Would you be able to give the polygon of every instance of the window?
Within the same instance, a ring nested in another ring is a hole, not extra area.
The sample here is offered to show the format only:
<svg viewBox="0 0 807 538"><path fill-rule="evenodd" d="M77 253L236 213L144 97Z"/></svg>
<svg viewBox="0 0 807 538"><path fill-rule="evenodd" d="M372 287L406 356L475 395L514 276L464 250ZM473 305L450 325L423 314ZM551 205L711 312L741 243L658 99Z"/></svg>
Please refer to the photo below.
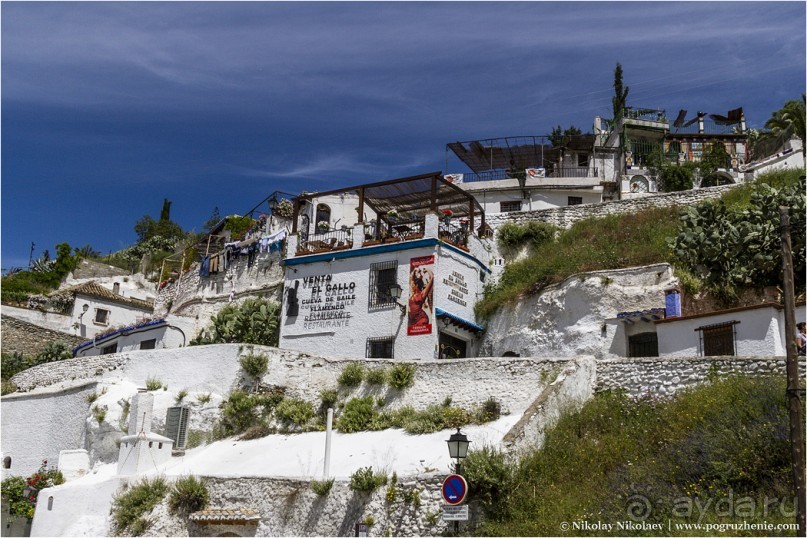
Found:
<svg viewBox="0 0 807 538"><path fill-rule="evenodd" d="M397 283L396 275L397 265L397 261L389 261L372 264L370 269L369 302L369 307L379 307L394 306L397 301L390 295L389 290L392 285Z"/></svg>
<svg viewBox="0 0 807 538"><path fill-rule="evenodd" d="M735 355L736 345L736 335L735 326L740 321L732 321L723 323L700 327L694 330L699 331L702 356L731 356Z"/></svg>
<svg viewBox="0 0 807 538"><path fill-rule="evenodd" d="M656 332L646 332L630 336L628 344L628 357L655 357L659 356L658 349L658 337Z"/></svg>
<svg viewBox="0 0 807 538"><path fill-rule="evenodd" d="M589 154L579 153L577 155L577 163L578 167L588 167L589 165Z"/></svg>
<svg viewBox="0 0 807 538"><path fill-rule="evenodd" d="M156 339L149 339L151 340L147 340L141 341L140 345L140 349L143 350L151 350L156 348Z"/></svg>
<svg viewBox="0 0 807 538"><path fill-rule="evenodd" d="M324 222L330 224L331 215L331 211L330 207L326 204L318 204L316 209L315 222L315 227L319 227L319 222Z"/></svg>
<svg viewBox="0 0 807 538"><path fill-rule="evenodd" d="M367 339L366 350L366 358L394 358L394 337L390 336L391 337L375 337Z"/></svg>
<svg viewBox="0 0 807 538"><path fill-rule="evenodd" d="M504 201L500 203L500 212L504 213L507 212L521 211L521 201Z"/></svg>
<svg viewBox="0 0 807 538"><path fill-rule="evenodd" d="M568 199L568 204L566 204L570 206L575 205L581 205L583 202L582 197L573 196L569 196Z"/></svg>
<svg viewBox="0 0 807 538"><path fill-rule="evenodd" d="M117 351L117 343L116 343L109 345L102 348L101 353L102 355L116 353Z"/></svg>
<svg viewBox="0 0 807 538"><path fill-rule="evenodd" d="M96 324L107 325L109 322L110 311L105 309L97 308L96 309L94 321Z"/></svg>

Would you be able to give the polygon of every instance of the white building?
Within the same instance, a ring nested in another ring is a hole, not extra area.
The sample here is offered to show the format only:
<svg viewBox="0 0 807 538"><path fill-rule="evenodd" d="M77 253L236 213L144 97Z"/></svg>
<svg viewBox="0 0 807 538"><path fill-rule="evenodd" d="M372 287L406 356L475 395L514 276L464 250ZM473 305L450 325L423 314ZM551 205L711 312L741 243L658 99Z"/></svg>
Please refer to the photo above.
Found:
<svg viewBox="0 0 807 538"><path fill-rule="evenodd" d="M488 273L486 240L473 233L476 222L484 230L484 213L473 197L447 182L437 173L349 188L336 192L302 195L296 199L295 229L288 242L284 287L284 307L281 320L280 347L331 356L417 359L475 357L482 327L475 323L473 308ZM303 218L299 208L314 207L349 193L357 199L362 221L344 229L301 229L311 221ZM372 215L370 222L362 222L365 214Z"/></svg>
<svg viewBox="0 0 807 538"><path fill-rule="evenodd" d="M184 347L187 343L187 337L184 330L170 324L165 319L160 318L127 326L88 340L73 348L74 356L78 357L99 355L129 351Z"/></svg>
<svg viewBox="0 0 807 538"><path fill-rule="evenodd" d="M91 338L114 327L131 325L141 323L152 314L154 302L132 297L121 296L119 284L114 286L112 290L107 289L96 282L92 281L52 292L51 297L60 296L72 301L72 307L68 308L69 314L74 323L78 327L80 336Z"/></svg>

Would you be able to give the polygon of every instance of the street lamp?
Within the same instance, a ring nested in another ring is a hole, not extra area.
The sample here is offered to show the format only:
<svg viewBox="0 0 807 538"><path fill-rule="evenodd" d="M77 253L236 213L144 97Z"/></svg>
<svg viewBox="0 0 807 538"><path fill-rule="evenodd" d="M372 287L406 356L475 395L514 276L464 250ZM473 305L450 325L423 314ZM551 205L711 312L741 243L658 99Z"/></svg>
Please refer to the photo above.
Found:
<svg viewBox="0 0 807 538"><path fill-rule="evenodd" d="M398 302L402 294L402 290L401 286L396 283L394 283L389 286L388 291L389 296L391 297L397 306L401 309L402 313L405 313L406 309L406 306Z"/></svg>
<svg viewBox="0 0 807 538"><path fill-rule="evenodd" d="M457 432L451 435L449 439L446 441L449 449L450 457L457 460L455 470L456 474L460 474L460 460L466 459L470 442L466 435L460 432L460 428L457 428Z"/></svg>

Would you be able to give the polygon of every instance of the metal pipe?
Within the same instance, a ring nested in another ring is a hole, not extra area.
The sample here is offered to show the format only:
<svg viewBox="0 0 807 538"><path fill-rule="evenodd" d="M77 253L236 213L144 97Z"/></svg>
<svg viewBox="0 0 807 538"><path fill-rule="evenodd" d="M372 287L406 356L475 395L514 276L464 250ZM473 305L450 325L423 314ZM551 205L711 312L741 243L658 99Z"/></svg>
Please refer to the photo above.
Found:
<svg viewBox="0 0 807 538"><path fill-rule="evenodd" d="M330 461L331 445L332 427L333 415L333 408L328 408L327 412L326 425L326 440L325 447L324 470L324 478L328 480L329 474Z"/></svg>

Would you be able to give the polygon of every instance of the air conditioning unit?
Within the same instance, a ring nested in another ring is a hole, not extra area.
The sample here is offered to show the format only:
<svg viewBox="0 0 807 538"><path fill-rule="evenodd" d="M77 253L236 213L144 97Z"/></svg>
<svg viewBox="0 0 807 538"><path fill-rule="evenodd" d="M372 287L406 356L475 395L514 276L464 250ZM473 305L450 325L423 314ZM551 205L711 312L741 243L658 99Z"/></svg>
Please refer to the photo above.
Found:
<svg viewBox="0 0 807 538"><path fill-rule="evenodd" d="M173 449L184 449L187 444L187 430L189 421L190 409L186 406L178 406L167 408L166 424L165 428L166 432L166 436L174 441Z"/></svg>

